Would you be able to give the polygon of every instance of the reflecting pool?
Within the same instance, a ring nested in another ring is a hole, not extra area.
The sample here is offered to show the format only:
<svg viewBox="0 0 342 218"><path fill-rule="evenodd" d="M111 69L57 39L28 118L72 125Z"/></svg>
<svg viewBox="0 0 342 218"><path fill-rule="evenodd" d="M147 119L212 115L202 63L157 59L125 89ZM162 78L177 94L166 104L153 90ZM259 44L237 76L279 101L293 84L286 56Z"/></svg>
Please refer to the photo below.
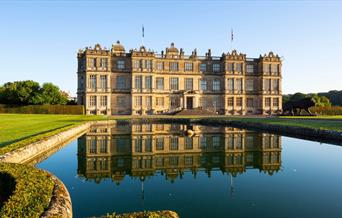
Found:
<svg viewBox="0 0 342 218"><path fill-rule="evenodd" d="M35 166L51 172L61 179L68 189L72 199L74 217L98 216L114 212L119 213L149 210L174 210L182 217L206 217L210 218L217 217L342 217L342 147L266 133L228 127L218 127L172 124L132 124L125 122L119 122L111 126L104 125L92 127L86 134L71 142Z"/></svg>

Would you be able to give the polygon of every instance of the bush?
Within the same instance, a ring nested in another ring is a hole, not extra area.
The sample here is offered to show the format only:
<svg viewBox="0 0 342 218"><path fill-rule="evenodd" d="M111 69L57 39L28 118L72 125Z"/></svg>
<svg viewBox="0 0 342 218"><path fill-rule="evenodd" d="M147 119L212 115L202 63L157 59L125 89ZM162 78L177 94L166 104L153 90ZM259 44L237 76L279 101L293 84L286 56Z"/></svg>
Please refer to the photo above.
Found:
<svg viewBox="0 0 342 218"><path fill-rule="evenodd" d="M314 107L310 108L310 110L313 114L322 115L342 115L342 106L328 106L324 107Z"/></svg>
<svg viewBox="0 0 342 218"><path fill-rule="evenodd" d="M19 164L4 163L0 163L0 173L10 175L15 181L15 188L12 194L4 204L0 210L0 217L40 217L43 213L48 207L51 199L54 187L54 183L51 177L47 172L37 169L33 167ZM14 183L10 180L6 181L2 181L2 183L7 183L5 182Z"/></svg>
<svg viewBox="0 0 342 218"><path fill-rule="evenodd" d="M6 105L0 104L0 113L12 113L33 114L80 114L84 114L84 107L81 105L28 105L24 106L14 105Z"/></svg>

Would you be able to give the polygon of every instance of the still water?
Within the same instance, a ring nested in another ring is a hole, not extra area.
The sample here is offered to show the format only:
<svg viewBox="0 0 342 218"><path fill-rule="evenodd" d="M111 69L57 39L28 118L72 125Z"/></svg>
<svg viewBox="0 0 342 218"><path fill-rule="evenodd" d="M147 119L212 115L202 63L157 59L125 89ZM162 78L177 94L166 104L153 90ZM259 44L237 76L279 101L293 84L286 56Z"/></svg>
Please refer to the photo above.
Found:
<svg viewBox="0 0 342 218"><path fill-rule="evenodd" d="M63 181L71 195L74 217L84 217L104 215L114 212L119 213L149 210L174 210L182 217L189 218L209 217L342 217L342 147L338 146L276 135L228 127L191 126L175 124L132 124L120 122L109 126L94 126L85 134L67 145L35 166L50 171ZM185 133L190 129L194 133L190 136Z"/></svg>

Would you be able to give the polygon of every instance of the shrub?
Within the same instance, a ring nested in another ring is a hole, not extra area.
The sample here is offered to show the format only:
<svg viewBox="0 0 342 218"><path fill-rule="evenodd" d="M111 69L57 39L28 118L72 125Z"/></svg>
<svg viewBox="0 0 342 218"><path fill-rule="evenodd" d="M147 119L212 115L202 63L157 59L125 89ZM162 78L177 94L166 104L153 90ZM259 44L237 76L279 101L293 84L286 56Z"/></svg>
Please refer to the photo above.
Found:
<svg viewBox="0 0 342 218"><path fill-rule="evenodd" d="M322 115L342 115L342 106L328 106L324 107L314 107L310 108L310 110L313 114Z"/></svg>
<svg viewBox="0 0 342 218"><path fill-rule="evenodd" d="M0 104L0 113L13 113L34 114L84 114L84 107L81 105L28 105L24 106L14 105L8 105Z"/></svg>
<svg viewBox="0 0 342 218"><path fill-rule="evenodd" d="M15 189L13 193L3 205L0 211L0 217L40 217L43 213L48 207L51 199L54 186L54 183L51 177L47 172L37 169L33 167L19 164L4 163L0 163L0 173L4 174L8 174L15 179Z"/></svg>

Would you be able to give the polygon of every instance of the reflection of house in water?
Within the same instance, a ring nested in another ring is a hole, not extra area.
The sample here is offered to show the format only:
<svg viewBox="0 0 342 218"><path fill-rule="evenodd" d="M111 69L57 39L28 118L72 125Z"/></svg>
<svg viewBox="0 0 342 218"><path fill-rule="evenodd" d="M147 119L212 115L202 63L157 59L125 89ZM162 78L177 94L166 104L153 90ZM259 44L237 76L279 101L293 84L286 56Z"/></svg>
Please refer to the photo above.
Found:
<svg viewBox="0 0 342 218"><path fill-rule="evenodd" d="M127 175L143 179L159 172L165 175L167 179L174 181L177 177L181 177L186 172L191 172L196 176L197 171L204 171L210 176L212 170L220 170L235 176L246 171L246 169L257 169L271 175L280 169L281 163L281 136L265 133L260 133L228 127L191 126L176 124L131 124L120 122L111 126L96 126L83 136L78 139L78 173L88 179L94 179L98 182L103 178L111 178L118 183ZM183 133L191 127L195 134L191 138Z"/></svg>

